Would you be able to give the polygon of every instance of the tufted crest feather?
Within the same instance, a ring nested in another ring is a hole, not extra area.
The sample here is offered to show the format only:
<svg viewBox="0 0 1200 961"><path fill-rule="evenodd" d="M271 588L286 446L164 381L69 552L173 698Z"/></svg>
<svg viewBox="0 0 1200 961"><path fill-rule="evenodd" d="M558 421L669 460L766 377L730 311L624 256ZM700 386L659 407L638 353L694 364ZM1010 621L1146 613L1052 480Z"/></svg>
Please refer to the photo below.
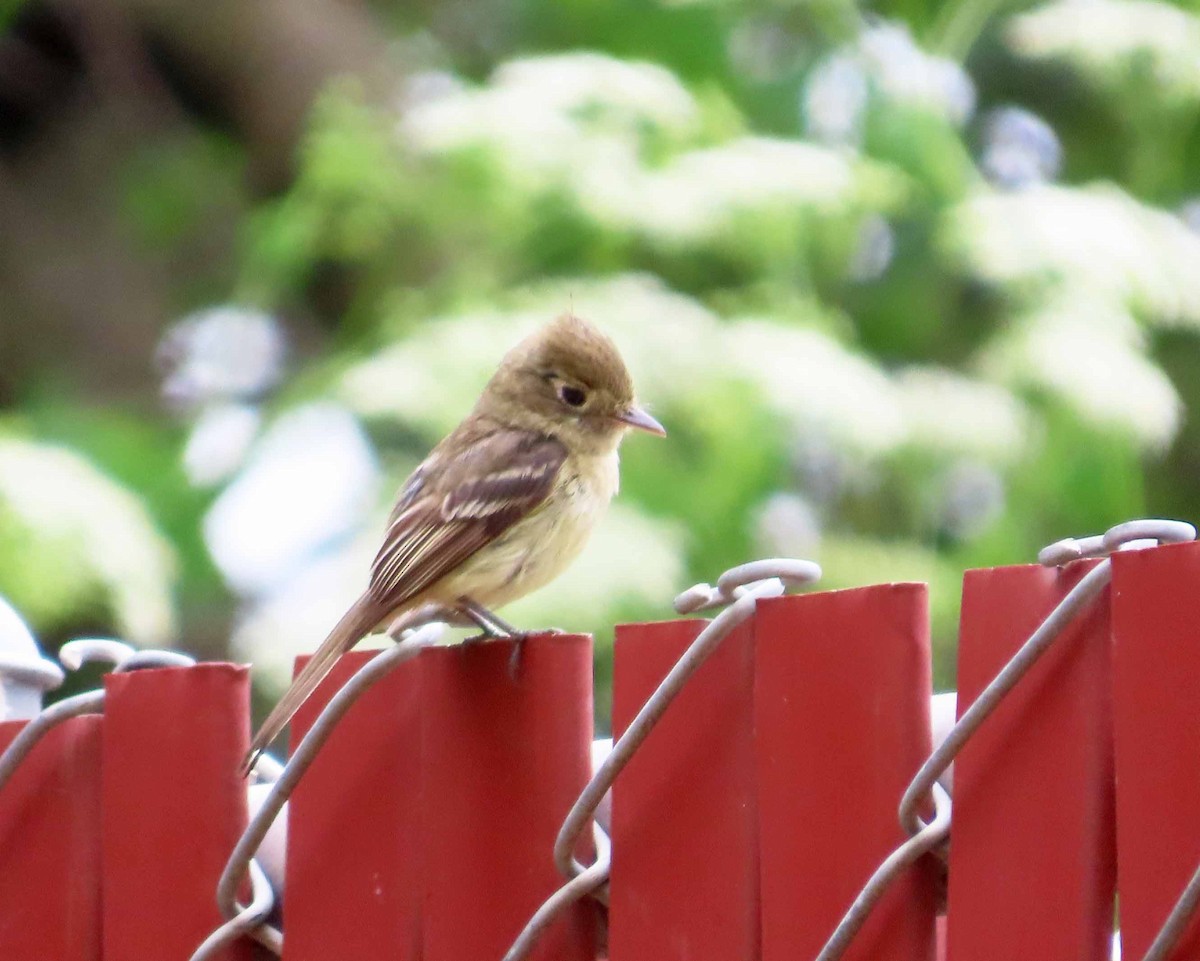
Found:
<svg viewBox="0 0 1200 961"><path fill-rule="evenodd" d="M520 342L506 354L495 377L500 377L517 369L532 369L540 373L555 372L573 381L578 381L607 394L617 403L633 403L634 389L631 376L614 342L604 333L586 320L571 313L564 313L549 324Z"/></svg>

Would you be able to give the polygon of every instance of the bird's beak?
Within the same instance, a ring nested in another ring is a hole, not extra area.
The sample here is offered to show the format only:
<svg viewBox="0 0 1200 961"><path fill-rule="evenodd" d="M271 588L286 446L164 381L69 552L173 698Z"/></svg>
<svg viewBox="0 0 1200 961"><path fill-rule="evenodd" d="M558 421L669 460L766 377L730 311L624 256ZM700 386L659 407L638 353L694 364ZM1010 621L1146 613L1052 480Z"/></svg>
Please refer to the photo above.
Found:
<svg viewBox="0 0 1200 961"><path fill-rule="evenodd" d="M641 407L633 406L617 416L617 420L631 427L661 436L666 436L666 432L661 424Z"/></svg>

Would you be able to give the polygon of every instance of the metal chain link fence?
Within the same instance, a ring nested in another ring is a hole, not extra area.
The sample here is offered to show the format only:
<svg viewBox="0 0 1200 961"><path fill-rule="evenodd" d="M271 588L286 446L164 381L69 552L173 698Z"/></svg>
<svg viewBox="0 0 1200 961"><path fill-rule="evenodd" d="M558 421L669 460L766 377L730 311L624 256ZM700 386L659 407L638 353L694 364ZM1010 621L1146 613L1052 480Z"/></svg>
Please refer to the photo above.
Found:
<svg viewBox="0 0 1200 961"><path fill-rule="evenodd" d="M1170 520L1138 520L1119 525L1099 536L1057 542L1040 552L1039 563L1051 568L1083 559L1100 559L1044 619L938 743L898 801L898 820L908 837L878 865L831 934L814 961L841 960L886 891L919 860L929 855L944 859L953 831L952 802L946 776L957 755L1072 622L1095 602L1112 580L1111 554L1122 550L1195 540L1194 526ZM716 611L600 762L563 821L552 851L546 851L565 881L531 916L502 961L524 961L561 912L585 897L607 904L613 844L603 829L595 829L596 857L586 865L576 858L580 842L624 770L697 670L736 628L754 617L758 602L819 581L819 565L804 560L767 559L726 570L714 586L699 584L676 597L677 614ZM363 666L329 701L284 766L264 756L254 774L265 794L229 857L216 889L217 903L226 920L193 953L190 961L211 961L239 938L250 937L276 955L282 954L283 932L267 922L277 906L276 894L256 856L268 832L334 729L360 696L389 673L439 641L441 625L431 625L409 633ZM0 756L0 793L33 748L56 726L75 716L104 712L105 692L95 691L66 698L36 713ZM136 651L114 640L86 639L63 646L59 659L69 671L89 662L107 663L117 672L193 665L192 658L170 651ZM1200 897L1199 866L1142 961L1166 961L1191 920ZM0 656L0 677L42 689L62 680L54 666ZM241 890L250 890L249 903L238 901Z"/></svg>

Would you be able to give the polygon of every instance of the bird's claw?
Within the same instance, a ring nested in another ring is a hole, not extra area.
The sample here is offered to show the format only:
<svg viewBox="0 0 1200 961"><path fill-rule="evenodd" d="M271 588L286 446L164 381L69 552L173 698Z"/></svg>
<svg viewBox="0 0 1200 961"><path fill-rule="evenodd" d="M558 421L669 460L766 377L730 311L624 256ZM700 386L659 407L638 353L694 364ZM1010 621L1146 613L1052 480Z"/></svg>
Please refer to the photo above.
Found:
<svg viewBox="0 0 1200 961"><path fill-rule="evenodd" d="M463 646L472 646L486 642L499 641L508 641L512 643L512 651L509 657L507 672L514 683L518 678L519 670L523 652L524 643L530 636L547 634L560 635L567 633L564 629L556 627L548 627L532 631L516 630L504 633L493 630L482 630L477 634L464 638L462 642Z"/></svg>
<svg viewBox="0 0 1200 961"><path fill-rule="evenodd" d="M485 631L465 638L462 642L462 646L467 647L497 641L512 641L512 650L507 663L507 672L511 680L516 681L518 675L524 641L528 635L523 632L500 636L490 634Z"/></svg>
<svg viewBox="0 0 1200 961"><path fill-rule="evenodd" d="M526 635L513 636L512 650L508 659L507 670L510 680L517 683Z"/></svg>
<svg viewBox="0 0 1200 961"><path fill-rule="evenodd" d="M479 633L467 637L463 640L462 644L474 644L493 641L508 640L517 635L518 632L497 629L492 627L481 629Z"/></svg>

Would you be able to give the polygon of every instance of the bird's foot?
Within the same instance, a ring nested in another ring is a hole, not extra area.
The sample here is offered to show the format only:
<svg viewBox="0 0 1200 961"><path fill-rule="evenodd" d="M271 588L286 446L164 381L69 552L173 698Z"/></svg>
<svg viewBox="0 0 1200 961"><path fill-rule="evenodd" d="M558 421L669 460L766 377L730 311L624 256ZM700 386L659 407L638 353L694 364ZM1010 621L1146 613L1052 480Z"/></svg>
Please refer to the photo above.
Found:
<svg viewBox="0 0 1200 961"><path fill-rule="evenodd" d="M549 634L565 634L565 630L555 627L550 627L531 631L521 631L510 634L509 638L513 643L513 648L508 663L508 674L514 682L518 679L520 665L523 654L524 644L527 639L533 636Z"/></svg>
<svg viewBox="0 0 1200 961"><path fill-rule="evenodd" d="M556 627L545 628L534 631L519 630L508 623L469 597L463 597L458 600L457 610L468 620L480 627L481 633L465 638L463 644L474 644L496 640L507 640L513 642L513 649L508 662L508 674L515 681L518 675L525 640L530 636L537 634L561 634L566 632Z"/></svg>
<svg viewBox="0 0 1200 961"><path fill-rule="evenodd" d="M512 652L509 658L507 671L511 679L515 681L518 675L524 641L529 636L527 632L515 631L504 634L493 633L485 630L478 634L469 636L463 639L462 646L472 646L501 640L512 642Z"/></svg>
<svg viewBox="0 0 1200 961"><path fill-rule="evenodd" d="M461 646L473 646L496 641L509 639L512 635L491 633L484 631L479 633L467 636L461 642Z"/></svg>

